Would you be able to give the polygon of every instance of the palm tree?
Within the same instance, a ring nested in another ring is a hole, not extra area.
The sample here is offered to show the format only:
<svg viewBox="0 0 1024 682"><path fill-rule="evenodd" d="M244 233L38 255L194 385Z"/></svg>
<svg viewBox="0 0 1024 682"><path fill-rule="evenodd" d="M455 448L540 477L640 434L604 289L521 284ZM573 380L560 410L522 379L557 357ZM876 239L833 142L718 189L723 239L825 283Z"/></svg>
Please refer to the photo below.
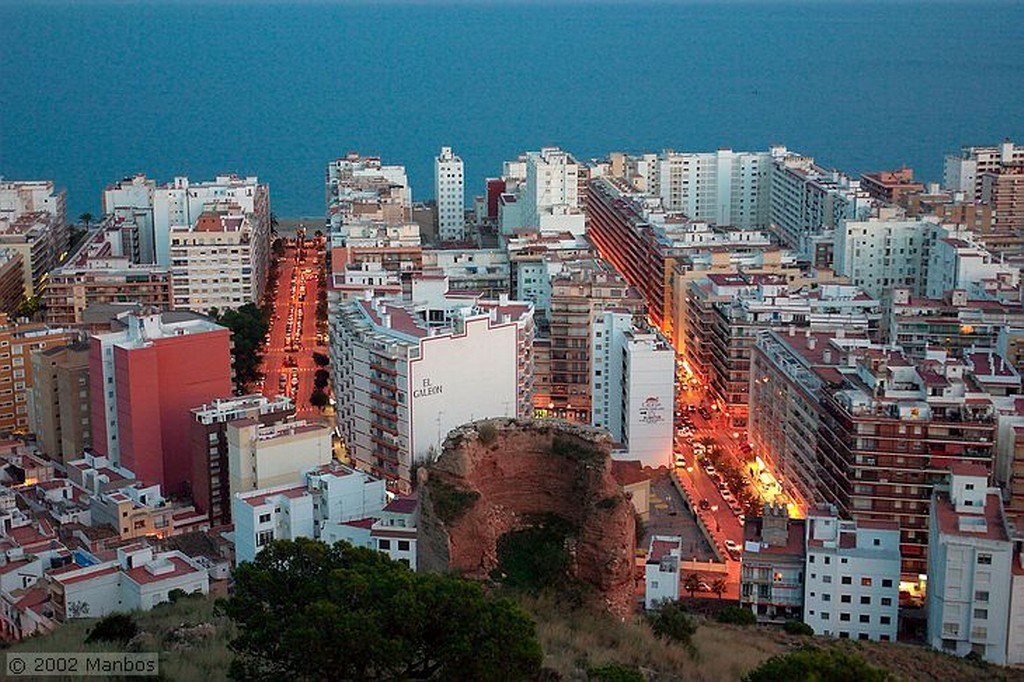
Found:
<svg viewBox="0 0 1024 682"><path fill-rule="evenodd" d="M695 592L700 589L701 578L698 573L693 573L687 576L683 584L684 589L690 593L691 598L695 597Z"/></svg>
<svg viewBox="0 0 1024 682"><path fill-rule="evenodd" d="M727 587L726 581L723 577L719 577L712 582L710 586L712 592L716 593L719 599L722 599L723 594Z"/></svg>
<svg viewBox="0 0 1024 682"><path fill-rule="evenodd" d="M82 223L84 223L87 230L94 219L94 217L90 212L81 213L78 219Z"/></svg>
<svg viewBox="0 0 1024 682"><path fill-rule="evenodd" d="M272 236L277 236L279 224L279 220L275 213L271 211L270 218L270 232Z"/></svg>

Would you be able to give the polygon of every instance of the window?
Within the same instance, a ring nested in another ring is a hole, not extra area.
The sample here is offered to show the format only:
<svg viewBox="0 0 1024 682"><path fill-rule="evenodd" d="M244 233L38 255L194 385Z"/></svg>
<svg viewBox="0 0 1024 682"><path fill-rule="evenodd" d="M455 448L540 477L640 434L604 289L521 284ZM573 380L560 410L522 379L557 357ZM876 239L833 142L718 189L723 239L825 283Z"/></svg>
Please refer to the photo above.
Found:
<svg viewBox="0 0 1024 682"><path fill-rule="evenodd" d="M271 514L269 513L264 513L266 514L261 514L259 517L259 523L269 523L271 520Z"/></svg>
<svg viewBox="0 0 1024 682"><path fill-rule="evenodd" d="M881 605L884 606L891 606L892 604L892 599L888 597L885 597L881 598Z"/></svg>
<svg viewBox="0 0 1024 682"><path fill-rule="evenodd" d="M841 602L844 603L851 603L851 595L847 594L842 594L841 597Z"/></svg>
<svg viewBox="0 0 1024 682"><path fill-rule="evenodd" d="M825 556L824 559L826 565L829 565L830 563L830 558L829 556Z"/></svg>
<svg viewBox="0 0 1024 682"><path fill-rule="evenodd" d="M845 622L849 622L851 619L851 614L847 612L845 612L840 614L840 621Z"/></svg>
<svg viewBox="0 0 1024 682"><path fill-rule="evenodd" d="M873 582L872 578L867 577L863 577L861 580L861 585L867 587L868 587L872 586Z"/></svg>
<svg viewBox="0 0 1024 682"><path fill-rule="evenodd" d="M821 612L821 619L824 620L829 620L829 612Z"/></svg>
<svg viewBox="0 0 1024 682"><path fill-rule="evenodd" d="M852 580L851 576L842 576L841 581L842 585L848 585L852 584Z"/></svg>
<svg viewBox="0 0 1024 682"><path fill-rule="evenodd" d="M865 614L861 614L859 617L859 622L862 623L870 623L870 615Z"/></svg>
<svg viewBox="0 0 1024 682"><path fill-rule="evenodd" d="M271 529L267 531L263 531L257 534L256 541L256 546L261 547L274 540L274 533Z"/></svg>
<svg viewBox="0 0 1024 682"><path fill-rule="evenodd" d="M874 538L873 541L873 546L880 546L880 539L876 538Z"/></svg>
<svg viewBox="0 0 1024 682"><path fill-rule="evenodd" d="M409 551L410 547L410 544L408 540L398 540L398 551Z"/></svg>
<svg viewBox="0 0 1024 682"><path fill-rule="evenodd" d="M858 640L865 641L869 640L869 635L866 633L859 633L858 636Z"/></svg>
<svg viewBox="0 0 1024 682"><path fill-rule="evenodd" d="M809 558L809 563L815 563L815 555L810 555Z"/></svg>
<svg viewBox="0 0 1024 682"><path fill-rule="evenodd" d="M985 553L979 553L977 556L977 563L980 565L992 565L992 555Z"/></svg>
<svg viewBox="0 0 1024 682"><path fill-rule="evenodd" d="M848 563L848 559L845 557L844 557L840 559L841 563L842 564L846 564Z"/></svg>
<svg viewBox="0 0 1024 682"><path fill-rule="evenodd" d="M957 623L943 623L943 636L958 636L959 632L959 627Z"/></svg>
<svg viewBox="0 0 1024 682"><path fill-rule="evenodd" d="M880 624L883 625L889 625L891 621L891 617L889 616L880 616Z"/></svg>
<svg viewBox="0 0 1024 682"><path fill-rule="evenodd" d="M822 599L823 601L828 602L831 600L831 595L826 593L827 594L823 594Z"/></svg>
<svg viewBox="0 0 1024 682"><path fill-rule="evenodd" d="M976 591L974 596L976 601L983 602L989 602L989 591Z"/></svg>
<svg viewBox="0 0 1024 682"><path fill-rule="evenodd" d="M390 550L390 540L380 539L378 542L378 549L383 551L384 550Z"/></svg>
<svg viewBox="0 0 1024 682"><path fill-rule="evenodd" d="M893 585L893 581L890 579L883 579L882 582L882 587L887 588L891 588Z"/></svg>
<svg viewBox="0 0 1024 682"><path fill-rule="evenodd" d="M659 584L658 581L652 581L651 585L652 589L658 589Z"/></svg>
<svg viewBox="0 0 1024 682"><path fill-rule="evenodd" d="M869 596L861 596L860 599L860 604L863 605L870 605L871 603L871 597Z"/></svg>
<svg viewBox="0 0 1024 682"><path fill-rule="evenodd" d="M974 619L987 619L987 609L980 608L976 608L974 611Z"/></svg>
<svg viewBox="0 0 1024 682"><path fill-rule="evenodd" d="M828 575L824 575L822 579L824 583L826 583L830 584L832 581L832 576Z"/></svg>

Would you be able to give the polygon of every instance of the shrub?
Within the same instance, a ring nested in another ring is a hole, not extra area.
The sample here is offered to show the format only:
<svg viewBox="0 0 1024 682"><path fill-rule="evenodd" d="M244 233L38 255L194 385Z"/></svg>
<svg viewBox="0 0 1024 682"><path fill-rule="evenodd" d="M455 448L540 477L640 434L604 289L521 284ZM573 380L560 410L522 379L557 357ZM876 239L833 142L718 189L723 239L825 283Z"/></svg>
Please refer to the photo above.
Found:
<svg viewBox="0 0 1024 682"><path fill-rule="evenodd" d="M859 657L836 650L823 651L813 648L806 648L789 654L772 657L750 672L743 678L744 682L776 682L782 680L789 682L821 681L836 682L884 682L892 678L888 672L872 667Z"/></svg>
<svg viewBox="0 0 1024 682"><path fill-rule="evenodd" d="M567 521L554 514L532 520L535 525L506 533L499 538L497 545L498 566L492 573L491 577L512 587L522 588L534 593L548 587L560 587L566 583L571 565L571 559L567 547L567 539L575 533L573 526Z"/></svg>
<svg viewBox="0 0 1024 682"><path fill-rule="evenodd" d="M602 453L594 447L589 446L578 440L564 437L559 435L554 438L552 442L551 451L554 455L566 458L576 462L588 462L595 461L601 458Z"/></svg>
<svg viewBox="0 0 1024 682"><path fill-rule="evenodd" d="M169 591L168 596L168 601L173 604L180 600L180 599L187 598L190 594L179 588L176 588Z"/></svg>
<svg viewBox="0 0 1024 682"><path fill-rule="evenodd" d="M621 498L617 495L604 498L600 500L596 503L596 507L600 509L614 509L618 504Z"/></svg>
<svg viewBox="0 0 1024 682"><path fill-rule="evenodd" d="M494 442L497 437L497 429L494 424L488 421L481 423L477 429L478 437L481 443L488 445Z"/></svg>
<svg viewBox="0 0 1024 682"><path fill-rule="evenodd" d="M590 682L645 682L645 677L639 670L618 664L609 664L596 668L592 668L588 670L587 677Z"/></svg>
<svg viewBox="0 0 1024 682"><path fill-rule="evenodd" d="M720 611L717 616L717 620L722 623L741 625L754 625L757 621L756 615L751 610L736 606L728 606Z"/></svg>
<svg viewBox="0 0 1024 682"><path fill-rule="evenodd" d="M427 479L430 495L435 513L443 522L450 523L455 520L471 507L479 497L479 492L460 489L436 477L432 477Z"/></svg>
<svg viewBox="0 0 1024 682"><path fill-rule="evenodd" d="M786 633L794 635L809 636L813 636L814 632L813 628L802 621L791 620L785 622L783 628Z"/></svg>
<svg viewBox="0 0 1024 682"><path fill-rule="evenodd" d="M86 638L85 643L102 642L115 642L126 643L138 634L139 629L133 617L126 613L113 613L99 620Z"/></svg>
<svg viewBox="0 0 1024 682"><path fill-rule="evenodd" d="M687 612L685 607L680 601L669 601L661 604L659 608L647 617L653 632L659 637L677 642L692 649L692 638L697 629L697 623Z"/></svg>

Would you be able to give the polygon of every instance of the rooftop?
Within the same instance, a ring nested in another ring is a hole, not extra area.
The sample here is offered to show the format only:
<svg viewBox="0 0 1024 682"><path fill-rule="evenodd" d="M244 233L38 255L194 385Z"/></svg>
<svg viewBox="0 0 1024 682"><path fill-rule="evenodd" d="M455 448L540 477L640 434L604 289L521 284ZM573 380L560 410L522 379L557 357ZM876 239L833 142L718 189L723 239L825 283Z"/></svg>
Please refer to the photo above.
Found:
<svg viewBox="0 0 1024 682"><path fill-rule="evenodd" d="M958 513L949 497L948 492L936 492L934 505L940 532L949 535L997 541L1010 541L1003 520L1001 502L998 493L988 493L983 513L976 514Z"/></svg>

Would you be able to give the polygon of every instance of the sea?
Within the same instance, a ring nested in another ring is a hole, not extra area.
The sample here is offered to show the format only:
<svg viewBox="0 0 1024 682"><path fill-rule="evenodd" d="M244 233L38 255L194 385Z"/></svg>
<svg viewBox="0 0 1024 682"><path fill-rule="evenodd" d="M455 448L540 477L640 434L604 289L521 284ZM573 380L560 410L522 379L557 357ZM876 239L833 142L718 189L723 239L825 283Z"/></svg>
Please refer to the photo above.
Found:
<svg viewBox="0 0 1024 682"><path fill-rule="evenodd" d="M465 161L468 196L484 193L484 178L501 174L502 162L528 150L556 144L584 160L616 151L760 150L779 143L852 174L909 165L923 180L941 180L943 156L967 144L994 144L1007 137L1024 144L1024 2L983 0L953 2L809 0L799 1L551 2L250 2L223 0L0 0L0 175L10 179L52 179L68 190L69 215L99 211L103 186L139 171L164 183L181 174L200 181L225 172L256 175L270 184L272 209L280 216L323 215L325 164L351 150L407 166L415 200L433 196L433 159L441 146L451 146Z"/></svg>

